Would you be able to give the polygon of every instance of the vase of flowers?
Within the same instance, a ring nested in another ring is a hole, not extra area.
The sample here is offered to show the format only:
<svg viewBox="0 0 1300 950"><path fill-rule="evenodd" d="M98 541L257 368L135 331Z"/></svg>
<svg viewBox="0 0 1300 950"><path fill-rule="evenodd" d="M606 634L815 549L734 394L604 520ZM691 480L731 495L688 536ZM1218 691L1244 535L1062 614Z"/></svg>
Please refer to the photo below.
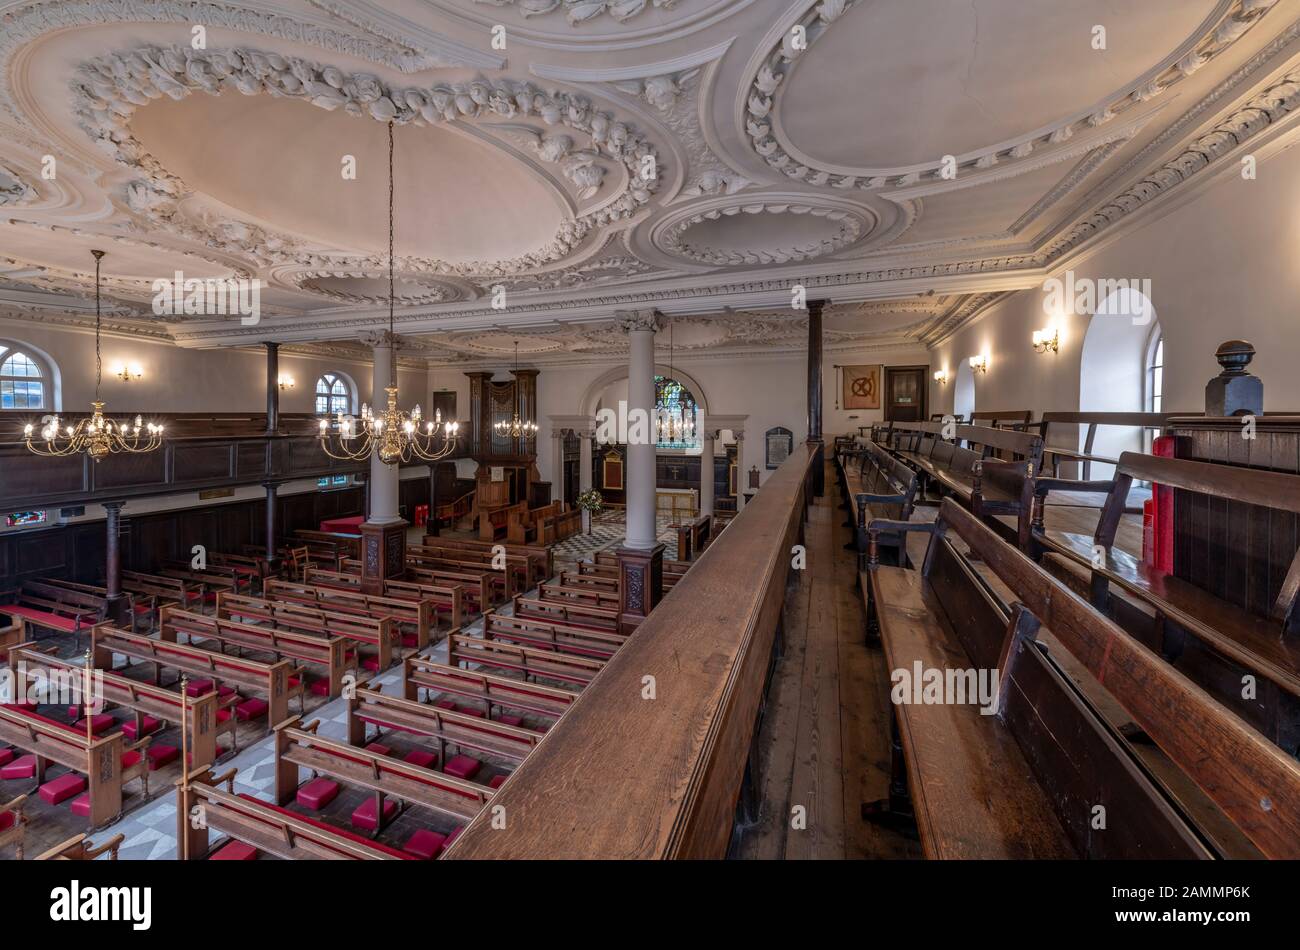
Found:
<svg viewBox="0 0 1300 950"><path fill-rule="evenodd" d="M593 515L601 511L603 507L603 497L598 490L593 489L580 493L576 500L576 506L584 512L585 533L591 534L591 523Z"/></svg>

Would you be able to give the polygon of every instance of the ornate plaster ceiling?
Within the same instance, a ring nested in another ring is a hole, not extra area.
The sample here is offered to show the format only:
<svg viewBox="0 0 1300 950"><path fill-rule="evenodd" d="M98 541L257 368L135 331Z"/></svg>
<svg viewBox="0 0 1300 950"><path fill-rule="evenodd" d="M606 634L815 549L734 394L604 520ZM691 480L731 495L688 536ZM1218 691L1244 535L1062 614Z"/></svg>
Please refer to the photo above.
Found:
<svg viewBox="0 0 1300 950"><path fill-rule="evenodd" d="M530 361L603 360L623 352L613 312L654 306L673 318L674 349L693 356L801 349L802 315L789 309L794 284L835 303L824 320L831 348L933 344L1005 292L1026 286L1210 177L1204 170L1289 135L1300 94L1300 0L1081 0L1067 4L1026 4L1017 0L793 0L199 0L0 0L0 312L50 323L85 321L90 247L107 246L106 286L119 327L193 346L245 345L266 339L348 353L386 320L386 122L396 123L397 308L408 360L503 363L519 345ZM152 280L182 275L261 280L262 322L248 327L236 317L156 317L150 309ZM1105 27L1105 49L1094 48L1095 26Z"/></svg>

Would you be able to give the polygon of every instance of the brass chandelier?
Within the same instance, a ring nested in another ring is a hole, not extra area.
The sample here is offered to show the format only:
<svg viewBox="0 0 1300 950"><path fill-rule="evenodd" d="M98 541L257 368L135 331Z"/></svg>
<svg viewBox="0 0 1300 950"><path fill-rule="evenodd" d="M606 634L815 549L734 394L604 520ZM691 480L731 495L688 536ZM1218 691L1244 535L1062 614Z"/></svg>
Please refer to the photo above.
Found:
<svg viewBox="0 0 1300 950"><path fill-rule="evenodd" d="M656 412L655 426L656 440L658 444L671 446L680 442L684 445L695 443L695 419L693 414L680 404L670 407L663 407ZM673 377L673 326L670 321L669 326L670 341L669 374L665 382L665 390L669 381L674 385L680 387Z"/></svg>
<svg viewBox="0 0 1300 950"><path fill-rule="evenodd" d="M95 344L96 366L95 397L92 403L92 414L72 425L63 426L57 413L45 418L39 433L41 443L33 440L35 425L28 423L24 428L26 447L35 454L47 457L65 457L84 453L97 463L107 455L122 453L143 454L157 449L162 443L163 426L143 422L142 416L136 415L133 425L126 422L115 422L104 415L104 402L99 398L102 377L100 270L105 251L91 250L95 260L95 295L96 315Z"/></svg>
<svg viewBox="0 0 1300 950"><path fill-rule="evenodd" d="M531 420L522 420L520 413L520 400L518 392L518 344L517 339L514 343L515 355L515 403L513 415L511 421L500 420L494 424L493 429L497 436L515 439L524 438L530 439L534 437L539 428L537 424Z"/></svg>
<svg viewBox="0 0 1300 950"><path fill-rule="evenodd" d="M394 322L395 295L394 252L394 122L388 122L388 158L389 180L388 209L388 252L390 385L386 387L387 406L378 414L364 404L358 420L339 411L336 419L337 443L332 445L329 418L321 418L319 425L319 436L322 450L332 458L345 461L363 461L374 453L385 464L392 465L417 459L432 462L445 458L455 450L459 423L453 420L443 422L439 409L431 421L423 420L420 407L417 403L409 414L399 409L397 403L398 390Z"/></svg>

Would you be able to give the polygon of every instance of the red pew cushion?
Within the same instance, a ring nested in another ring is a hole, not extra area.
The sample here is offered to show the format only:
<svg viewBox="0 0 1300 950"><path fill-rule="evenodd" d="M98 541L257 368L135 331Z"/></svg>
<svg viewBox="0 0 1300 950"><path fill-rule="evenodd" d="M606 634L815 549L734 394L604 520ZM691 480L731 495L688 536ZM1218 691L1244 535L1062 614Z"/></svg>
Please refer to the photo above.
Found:
<svg viewBox="0 0 1300 950"><path fill-rule="evenodd" d="M454 701L447 699L449 700L441 700L435 703L434 705L439 708L453 710L457 707Z"/></svg>
<svg viewBox="0 0 1300 950"><path fill-rule="evenodd" d="M142 756L140 752L135 750L123 752L121 759L121 766L124 771L137 765L141 760Z"/></svg>
<svg viewBox="0 0 1300 950"><path fill-rule="evenodd" d="M401 643L404 648L412 648L418 646L418 636L414 633L403 633L401 636Z"/></svg>
<svg viewBox="0 0 1300 950"><path fill-rule="evenodd" d="M437 757L436 753L421 749L413 749L404 756L404 761L421 767L431 769L436 765Z"/></svg>
<svg viewBox="0 0 1300 950"><path fill-rule="evenodd" d="M483 711L475 708L461 706L457 706L456 711L462 714L482 718L484 715Z"/></svg>
<svg viewBox="0 0 1300 950"><path fill-rule="evenodd" d="M351 813L351 821L354 826L369 831L377 830L375 799L371 796ZM397 811L397 803L391 798L385 798L383 808L383 818L385 822L391 821Z"/></svg>
<svg viewBox="0 0 1300 950"><path fill-rule="evenodd" d="M86 789L87 783L85 778L75 773L68 773L40 786L39 793L41 799L52 805L57 805L68 799L76 796Z"/></svg>
<svg viewBox="0 0 1300 950"><path fill-rule="evenodd" d="M499 774L494 776L493 776L489 783L489 787L493 789L498 789L506 781L507 775L503 774Z"/></svg>
<svg viewBox="0 0 1300 950"><path fill-rule="evenodd" d="M219 759L229 751L227 748L217 745L215 748L215 753L214 758ZM187 764L192 764L193 760L193 756L192 753L187 753Z"/></svg>
<svg viewBox="0 0 1300 950"><path fill-rule="evenodd" d="M36 759L34 755L27 754L14 759L0 768L0 780L8 780L32 778L35 774Z"/></svg>
<svg viewBox="0 0 1300 950"><path fill-rule="evenodd" d="M371 742L364 747L368 751L375 752L381 755L388 756L391 752L391 748L379 742Z"/></svg>
<svg viewBox="0 0 1300 950"><path fill-rule="evenodd" d="M376 672L380 669L378 657L376 656L368 656L362 660L362 664L363 668L369 671Z"/></svg>
<svg viewBox="0 0 1300 950"><path fill-rule="evenodd" d="M251 721L259 719L266 715L270 705L264 700L259 698L250 698L237 705L235 709L238 719L242 721Z"/></svg>
<svg viewBox="0 0 1300 950"><path fill-rule="evenodd" d="M9 829L15 824L17 819L14 811L4 811L0 813L0 833Z"/></svg>
<svg viewBox="0 0 1300 950"><path fill-rule="evenodd" d="M423 860L431 860L437 858L445 846L446 836L426 829L419 829L402 845L405 852Z"/></svg>
<svg viewBox="0 0 1300 950"><path fill-rule="evenodd" d="M156 771L175 761L179 758L179 749L174 746L159 744L151 744L147 750L147 755L149 762L149 771Z"/></svg>
<svg viewBox="0 0 1300 950"><path fill-rule="evenodd" d="M116 721L110 714L98 714L91 717L91 726L92 732L96 735L106 731L114 725ZM86 727L86 723L83 718L75 724L75 728L79 731L84 731Z"/></svg>
<svg viewBox="0 0 1300 950"><path fill-rule="evenodd" d="M195 679L188 682L186 689L187 695L191 697L199 697L211 691L214 686L214 681L210 679Z"/></svg>
<svg viewBox="0 0 1300 950"><path fill-rule="evenodd" d="M327 678L323 677L317 677L313 678L308 678L308 682L310 691L313 695L325 697L329 695L329 682Z"/></svg>
<svg viewBox="0 0 1300 950"><path fill-rule="evenodd" d="M74 815L85 818L89 818L91 814L91 799L88 791L86 791L76 797L71 804L71 810Z"/></svg>
<svg viewBox="0 0 1300 950"><path fill-rule="evenodd" d="M503 715L498 717L497 721L503 724L516 727L522 726L523 722L522 717L515 715Z"/></svg>
<svg viewBox="0 0 1300 950"><path fill-rule="evenodd" d="M257 849L243 842L237 841L231 841L209 856L207 860L223 860L246 861L256 860L260 853Z"/></svg>
<svg viewBox="0 0 1300 950"><path fill-rule="evenodd" d="M480 771L482 764L479 760L463 755L456 755L446 762L443 772L465 780L470 780Z"/></svg>
<svg viewBox="0 0 1300 950"><path fill-rule="evenodd" d="M66 632L74 632L77 628L77 624L73 619L49 612L20 605L6 605L0 612L27 618L40 625L62 630Z"/></svg>
<svg viewBox="0 0 1300 950"><path fill-rule="evenodd" d="M339 783L323 777L317 777L307 782L298 789L296 795L296 800L299 805L314 810L320 810L330 803L339 794L340 788Z"/></svg>
<svg viewBox="0 0 1300 950"><path fill-rule="evenodd" d="M0 748L0 766L7 765L14 757L14 750L11 748Z"/></svg>
<svg viewBox="0 0 1300 950"><path fill-rule="evenodd" d="M134 741L140 737L150 735L160 730L163 725L162 721L144 714L141 718L142 727L138 735L135 720L129 721L122 726L122 731L129 741Z"/></svg>

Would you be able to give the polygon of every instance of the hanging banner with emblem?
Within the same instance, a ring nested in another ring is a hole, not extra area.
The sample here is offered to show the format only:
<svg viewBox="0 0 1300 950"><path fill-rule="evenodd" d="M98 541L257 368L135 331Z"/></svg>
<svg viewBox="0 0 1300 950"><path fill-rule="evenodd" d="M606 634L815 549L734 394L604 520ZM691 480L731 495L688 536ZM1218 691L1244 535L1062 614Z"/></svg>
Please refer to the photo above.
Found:
<svg viewBox="0 0 1300 950"><path fill-rule="evenodd" d="M844 409L879 409L881 405L881 390L882 365L842 366L843 380L842 404Z"/></svg>

